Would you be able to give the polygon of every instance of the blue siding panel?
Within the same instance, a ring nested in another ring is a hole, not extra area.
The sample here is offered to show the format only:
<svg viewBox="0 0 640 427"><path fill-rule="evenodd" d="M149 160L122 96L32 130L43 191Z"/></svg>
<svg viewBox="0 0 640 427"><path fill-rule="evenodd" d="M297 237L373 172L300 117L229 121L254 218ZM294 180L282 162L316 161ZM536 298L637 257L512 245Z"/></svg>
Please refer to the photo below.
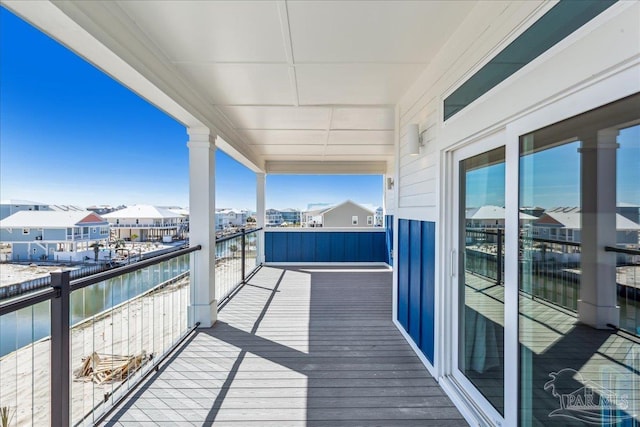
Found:
<svg viewBox="0 0 640 427"><path fill-rule="evenodd" d="M287 248L286 246L287 261L296 262L300 262L303 260L301 254L302 242L302 238L301 233L287 233Z"/></svg>
<svg viewBox="0 0 640 427"><path fill-rule="evenodd" d="M265 236L265 258L267 262L385 262L385 234L377 231L372 232L272 232L266 231Z"/></svg>
<svg viewBox="0 0 640 427"><path fill-rule="evenodd" d="M399 219L398 224L398 244L396 262L398 273L398 320L429 361L434 364L435 344L435 326L434 322L435 296L435 223L422 221Z"/></svg>
<svg viewBox="0 0 640 427"><path fill-rule="evenodd" d="M273 234L272 238L273 240L273 253L272 251L273 257L273 262L284 262L287 258L287 234L281 233L283 234Z"/></svg>
<svg viewBox="0 0 640 427"><path fill-rule="evenodd" d="M317 233L316 238L316 255L315 259L319 262L330 262L332 259L332 253L331 248L332 236L328 233Z"/></svg>
<svg viewBox="0 0 640 427"><path fill-rule="evenodd" d="M386 262L387 258L387 254L385 246L385 234L381 233L371 233L372 239L372 245L371 249L372 253L371 255L373 259L380 259Z"/></svg>
<svg viewBox="0 0 640 427"><path fill-rule="evenodd" d="M345 251L345 233L331 233L331 252L330 250L331 257L331 261L342 260L346 260Z"/></svg>
<svg viewBox="0 0 640 427"><path fill-rule="evenodd" d="M319 233L297 233L302 235L301 241L300 256L302 261L306 261L310 259L316 259L316 235Z"/></svg>
<svg viewBox="0 0 640 427"><path fill-rule="evenodd" d="M392 252L393 250L393 229L394 215L385 215L385 236L386 241L385 243L386 257L386 261L391 267L393 264Z"/></svg>
<svg viewBox="0 0 640 427"><path fill-rule="evenodd" d="M357 251L359 250L358 239L358 233L345 233L345 253L344 258L346 262L353 262L358 261L358 256Z"/></svg>
<svg viewBox="0 0 640 427"><path fill-rule="evenodd" d="M398 268L398 322L408 331L409 321L409 235L409 220L400 219L398 226L398 256L397 260Z"/></svg>
<svg viewBox="0 0 640 427"><path fill-rule="evenodd" d="M421 250L422 245L421 232L421 221L410 221L409 228L409 328L408 332L418 346L420 345L421 306L421 265L422 261Z"/></svg>
<svg viewBox="0 0 640 427"><path fill-rule="evenodd" d="M373 253L373 235L369 233L358 233L358 249L356 253L357 261L360 262L366 262L366 260L372 257Z"/></svg>
<svg viewBox="0 0 640 427"><path fill-rule="evenodd" d="M431 222L423 222L422 227L422 264L423 268L422 281L422 305L421 336L420 347L427 359L433 364L435 351L435 319L434 315L435 307L435 223Z"/></svg>

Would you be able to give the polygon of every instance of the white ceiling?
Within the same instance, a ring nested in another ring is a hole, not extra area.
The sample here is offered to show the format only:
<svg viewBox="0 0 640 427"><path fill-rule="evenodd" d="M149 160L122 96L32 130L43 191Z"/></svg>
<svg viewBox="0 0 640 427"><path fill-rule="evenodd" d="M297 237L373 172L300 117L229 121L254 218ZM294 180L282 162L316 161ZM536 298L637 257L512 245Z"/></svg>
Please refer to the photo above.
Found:
<svg viewBox="0 0 640 427"><path fill-rule="evenodd" d="M165 91L175 102L203 123L214 123L239 153L250 154L264 163L294 160L320 162L384 162L393 158L395 105L472 9L477 1L267 1L127 1L54 2L55 7L161 89L165 81L175 92ZM10 6L34 17L45 31L62 33L42 10L22 2L9 1ZM68 33L71 46L91 60L92 55L72 33ZM118 78L119 70L111 60L96 64Z"/></svg>

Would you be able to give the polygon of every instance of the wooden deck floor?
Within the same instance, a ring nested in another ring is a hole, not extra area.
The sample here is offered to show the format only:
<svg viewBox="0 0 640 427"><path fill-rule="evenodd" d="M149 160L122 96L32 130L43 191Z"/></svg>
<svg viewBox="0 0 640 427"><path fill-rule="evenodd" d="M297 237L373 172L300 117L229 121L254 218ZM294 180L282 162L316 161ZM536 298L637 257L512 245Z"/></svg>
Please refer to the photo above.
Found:
<svg viewBox="0 0 640 427"><path fill-rule="evenodd" d="M457 410L423 366L391 322L391 272L384 269L337 269L309 268L285 269L264 267L224 306L214 327L201 330L178 351L172 360L111 415L106 425L279 426L460 426L467 425Z"/></svg>

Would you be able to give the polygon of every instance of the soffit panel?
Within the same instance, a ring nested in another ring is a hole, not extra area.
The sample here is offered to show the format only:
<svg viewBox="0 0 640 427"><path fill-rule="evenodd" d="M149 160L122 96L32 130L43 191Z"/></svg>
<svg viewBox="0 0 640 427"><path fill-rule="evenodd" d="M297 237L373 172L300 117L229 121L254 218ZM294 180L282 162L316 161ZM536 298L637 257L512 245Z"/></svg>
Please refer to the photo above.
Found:
<svg viewBox="0 0 640 427"><path fill-rule="evenodd" d="M331 121L331 129L341 130L358 129L385 130L394 130L395 114L394 109L390 107L384 108L334 108Z"/></svg>
<svg viewBox="0 0 640 427"><path fill-rule="evenodd" d="M267 1L159 1L152 2L141 1L120 1L119 6L134 19L136 23L161 49L170 60L176 62L286 62L286 53L283 39L277 2Z"/></svg>
<svg viewBox="0 0 640 427"><path fill-rule="evenodd" d="M385 145L394 146L394 135L393 131L362 131L357 130L353 131L331 131L329 134L328 145L373 145ZM361 151L367 151L370 147L359 147Z"/></svg>
<svg viewBox="0 0 640 427"><path fill-rule="evenodd" d="M255 145L267 145L271 144L290 145L325 145L327 138L327 132L316 130L240 130L239 132Z"/></svg>
<svg viewBox="0 0 640 427"><path fill-rule="evenodd" d="M293 105L294 94L291 86L288 66L277 64L184 64L177 64L178 68L197 90L204 94L212 104L262 104Z"/></svg>
<svg viewBox="0 0 640 427"><path fill-rule="evenodd" d="M235 125L239 129L327 129L331 110L330 108L318 107L277 107L255 106L221 106L220 109Z"/></svg>
<svg viewBox="0 0 640 427"><path fill-rule="evenodd" d="M422 63L426 64L455 30L457 26L473 7L476 1L392 1L388 2L372 1L288 1L287 5L295 60L299 63L312 62L350 62Z"/></svg>
<svg viewBox="0 0 640 427"><path fill-rule="evenodd" d="M254 145L253 148L261 154L270 155L278 155L282 154L289 155L323 155L325 147L322 145L303 145L297 146L269 144L267 145Z"/></svg>
<svg viewBox="0 0 640 427"><path fill-rule="evenodd" d="M265 159L316 158L357 162L372 158L385 160L393 156L394 105L416 80L426 65L454 31L475 2L347 1L120 1L110 6L127 14L131 21L132 36L148 36L143 48L132 53L143 59L148 52L167 65L166 81L173 79L191 87L199 102L212 104L212 124L220 122L237 130L238 145L245 144ZM148 66L147 70L152 76L154 68Z"/></svg>
<svg viewBox="0 0 640 427"><path fill-rule="evenodd" d="M365 150L362 145L341 145L330 145L326 146L325 156L338 155L358 156L361 158L379 155L385 155L389 156L393 154L394 148L393 146L385 145L375 145L367 146Z"/></svg>
<svg viewBox="0 0 640 427"><path fill-rule="evenodd" d="M409 64L318 64L314 65L296 65L296 71L300 105L333 105L337 104L370 105L393 105L415 80L423 69L423 65Z"/></svg>

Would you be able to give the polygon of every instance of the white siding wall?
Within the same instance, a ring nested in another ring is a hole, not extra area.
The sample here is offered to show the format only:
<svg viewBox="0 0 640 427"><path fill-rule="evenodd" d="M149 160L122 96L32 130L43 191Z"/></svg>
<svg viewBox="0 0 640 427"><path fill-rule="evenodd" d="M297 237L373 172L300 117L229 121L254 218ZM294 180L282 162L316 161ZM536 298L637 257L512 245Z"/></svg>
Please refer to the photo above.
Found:
<svg viewBox="0 0 640 427"><path fill-rule="evenodd" d="M471 141L475 138L506 127L524 116L541 108L558 104L560 108L550 108L549 124L612 101L639 90L638 56L640 49L640 2L621 2L613 6L444 123L443 118L443 102L447 96L554 4L533 1L512 3L494 2L480 2L462 25L399 103L398 143L399 165L396 175L398 217L437 221L440 211L441 173L445 150ZM604 80L613 78L630 83L615 84L620 90L604 90L601 97L586 96L585 102L571 110L561 106L560 101L568 95ZM425 134L427 146L419 156L407 156L405 128L410 123L418 123L421 130L429 129ZM504 143L517 144L517 139ZM629 69L635 63L635 71Z"/></svg>
<svg viewBox="0 0 640 427"><path fill-rule="evenodd" d="M506 145L510 164L517 163L517 149L519 136L595 108L640 91L640 2L618 2L591 21L448 120L443 122L443 100L543 14L554 6L554 2L525 1L509 3L480 1L464 23L434 59L396 107L396 220L403 218L436 222L435 296L436 300L436 357L435 376L442 376L452 372L452 319L447 316L455 306L451 292L454 281L449 275L453 255L452 230L456 226L450 202L456 189L451 188L452 150L480 140ZM417 124L423 129L428 128L426 149L418 156L407 156L405 131L407 124ZM507 205L514 209L517 204L517 182L507 181ZM504 361L512 367L517 365L512 353ZM517 416L516 410L508 409L508 418L513 421ZM508 265L514 265L514 252L507 255ZM394 247L398 248L398 233L394 233ZM470 412L461 404L460 409L471 418ZM397 287L394 285L394 302L397 301ZM512 333L507 339L517 342ZM398 281L396 268L394 284Z"/></svg>

